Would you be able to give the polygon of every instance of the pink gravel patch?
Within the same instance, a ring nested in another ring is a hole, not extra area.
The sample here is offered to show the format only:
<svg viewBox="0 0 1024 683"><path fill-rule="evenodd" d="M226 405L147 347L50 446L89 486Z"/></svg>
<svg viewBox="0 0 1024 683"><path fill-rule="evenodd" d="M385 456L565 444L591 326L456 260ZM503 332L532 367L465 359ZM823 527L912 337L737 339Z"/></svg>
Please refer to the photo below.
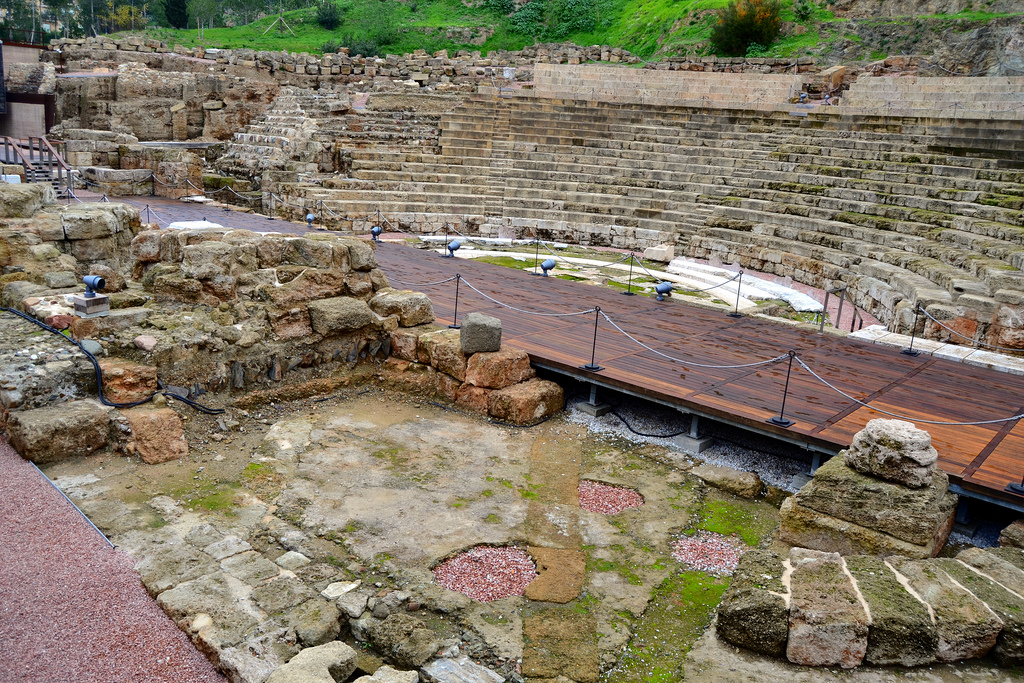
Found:
<svg viewBox="0 0 1024 683"><path fill-rule="evenodd" d="M679 539L671 543L673 558L698 571L703 571L716 576L732 575L738 564L740 557L747 549L740 539L706 531L699 531L696 535Z"/></svg>
<svg viewBox="0 0 1024 683"><path fill-rule="evenodd" d="M432 571L439 584L451 590L459 592L481 602L487 602L514 595L523 595L527 586L537 575L535 563L525 551L514 547L478 546L442 562Z"/></svg>
<svg viewBox="0 0 1024 683"><path fill-rule="evenodd" d="M579 485L578 490L580 507L585 510L603 514L615 514L627 509L641 507L644 502L640 494L628 488L618 487L586 480L582 480Z"/></svg>
<svg viewBox="0 0 1024 683"><path fill-rule="evenodd" d="M134 569L131 556L111 549L71 505L0 437L0 566L4 571L0 584L0 683L32 681L94 683L183 683L221 682L225 681L147 593Z"/></svg>

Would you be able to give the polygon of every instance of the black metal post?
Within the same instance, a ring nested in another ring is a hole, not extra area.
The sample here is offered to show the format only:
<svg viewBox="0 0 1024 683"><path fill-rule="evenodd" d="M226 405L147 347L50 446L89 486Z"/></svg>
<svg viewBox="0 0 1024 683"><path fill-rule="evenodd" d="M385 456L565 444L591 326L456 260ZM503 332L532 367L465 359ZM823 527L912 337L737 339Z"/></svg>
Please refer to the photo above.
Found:
<svg viewBox="0 0 1024 683"><path fill-rule="evenodd" d="M826 288L825 293L825 297L821 314L820 322L819 327L819 334L822 334L825 322L827 315L830 293Z"/></svg>
<svg viewBox="0 0 1024 683"><path fill-rule="evenodd" d="M459 284L461 280L461 275L457 273L455 277L456 281L456 288L455 305L453 317L453 323L447 327L450 329L459 329L462 327L458 323L458 312L459 290Z"/></svg>
<svg viewBox="0 0 1024 683"><path fill-rule="evenodd" d="M914 310L915 314L910 343L909 347L901 350L902 355L916 356L921 353L913 348L916 335L916 330L918 322L920 307L921 304L917 303Z"/></svg>
<svg viewBox="0 0 1024 683"><path fill-rule="evenodd" d="M580 366L580 368L591 372L596 372L602 370L602 366L596 365L596 346L598 326L599 319L601 314L601 310L600 306L595 306L595 321L593 342L592 351L592 358L590 363Z"/></svg>
<svg viewBox="0 0 1024 683"><path fill-rule="evenodd" d="M728 314L728 317L735 318L739 318L744 317L738 313L738 307L741 291L743 270L739 270L738 279L734 311Z"/></svg>
<svg viewBox="0 0 1024 683"><path fill-rule="evenodd" d="M152 222L150 218L150 208L148 204L146 207L147 220L147 224Z"/></svg>
<svg viewBox="0 0 1024 683"><path fill-rule="evenodd" d="M539 234L535 239L535 262L534 271L531 275L540 275L537 271L539 259L539 244L540 246Z"/></svg>
<svg viewBox="0 0 1024 683"><path fill-rule="evenodd" d="M443 257L445 256L444 252L449 242L449 225L446 221L444 225L445 234L444 243L442 246L442 251L441 256Z"/></svg>
<svg viewBox="0 0 1024 683"><path fill-rule="evenodd" d="M783 397L779 415L768 419L767 422L782 427L790 427L795 422L784 417L784 413L793 362L797 352L791 350L789 353L789 360Z"/></svg>
<svg viewBox="0 0 1024 683"><path fill-rule="evenodd" d="M840 300L837 313L837 318L834 325L837 329L841 329L842 322L841 320L841 316L845 299L847 288L845 285L840 292Z"/></svg>
<svg viewBox="0 0 1024 683"><path fill-rule="evenodd" d="M629 262L629 276L628 280L627 291L621 294L629 296L635 296L635 293L631 292L631 287L633 267L633 263L635 256L631 251Z"/></svg>

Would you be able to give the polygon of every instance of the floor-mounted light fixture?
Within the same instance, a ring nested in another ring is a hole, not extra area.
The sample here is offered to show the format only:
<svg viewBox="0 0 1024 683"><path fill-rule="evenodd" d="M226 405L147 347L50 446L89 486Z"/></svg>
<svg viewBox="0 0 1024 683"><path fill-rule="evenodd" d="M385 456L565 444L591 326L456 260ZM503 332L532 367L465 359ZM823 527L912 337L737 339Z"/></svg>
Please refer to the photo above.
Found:
<svg viewBox="0 0 1024 683"><path fill-rule="evenodd" d="M442 257L450 258L454 258L455 251L456 251L462 246L458 240L454 240L448 244L447 247L449 254L445 255L442 255Z"/></svg>
<svg viewBox="0 0 1024 683"><path fill-rule="evenodd" d="M673 288L672 284L668 282L661 282L654 288L657 294L656 301L664 301L666 295L668 295L672 292Z"/></svg>
<svg viewBox="0 0 1024 683"><path fill-rule="evenodd" d="M378 237L382 234L382 226L376 225L371 228L370 232L372 237L372 241L377 242L379 241Z"/></svg>
<svg viewBox="0 0 1024 683"><path fill-rule="evenodd" d="M548 259L541 263L542 273L543 276L547 277L549 271L555 268L556 264L555 259Z"/></svg>

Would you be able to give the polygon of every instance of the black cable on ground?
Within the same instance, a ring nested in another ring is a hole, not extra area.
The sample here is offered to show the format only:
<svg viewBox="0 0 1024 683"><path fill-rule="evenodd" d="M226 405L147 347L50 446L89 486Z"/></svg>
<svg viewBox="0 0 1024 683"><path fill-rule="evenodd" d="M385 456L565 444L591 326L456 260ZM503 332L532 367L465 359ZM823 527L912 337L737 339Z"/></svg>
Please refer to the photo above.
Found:
<svg viewBox="0 0 1024 683"><path fill-rule="evenodd" d="M101 368L95 356L83 347L82 343L66 335L62 331L44 323L31 316L12 308L0 307L0 311L11 313L42 328L47 331L59 336L77 347L92 363L96 375L99 401L104 405L120 409L133 407L150 402L159 394L177 400L200 412L210 415L219 415L225 413L224 409L207 407L186 397L167 391L158 391L143 399L137 401L125 403L118 403L108 400L103 393L103 381Z"/></svg>
<svg viewBox="0 0 1024 683"><path fill-rule="evenodd" d="M685 434L689 431L687 430L683 430L666 434L649 434L638 431L627 421L625 417L620 414L615 407L611 407L610 411L612 415L619 419L629 431L639 436L654 438L669 438Z"/></svg>

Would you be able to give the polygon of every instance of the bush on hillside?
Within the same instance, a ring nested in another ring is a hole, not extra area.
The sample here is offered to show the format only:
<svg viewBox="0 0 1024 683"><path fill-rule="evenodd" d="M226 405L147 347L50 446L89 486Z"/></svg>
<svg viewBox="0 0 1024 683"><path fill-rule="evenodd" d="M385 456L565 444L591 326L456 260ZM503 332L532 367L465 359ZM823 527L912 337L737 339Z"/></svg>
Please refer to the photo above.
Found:
<svg viewBox="0 0 1024 683"><path fill-rule="evenodd" d="M335 30L341 23L341 13L339 8L333 1L325 1L318 7L316 18L317 23L323 28L327 30Z"/></svg>
<svg viewBox="0 0 1024 683"><path fill-rule="evenodd" d="M717 21L713 28L710 41L716 53L727 56L745 56L749 45L755 43L766 48L772 44L779 34L781 26L781 3L777 0L733 0L728 6L719 11Z"/></svg>

